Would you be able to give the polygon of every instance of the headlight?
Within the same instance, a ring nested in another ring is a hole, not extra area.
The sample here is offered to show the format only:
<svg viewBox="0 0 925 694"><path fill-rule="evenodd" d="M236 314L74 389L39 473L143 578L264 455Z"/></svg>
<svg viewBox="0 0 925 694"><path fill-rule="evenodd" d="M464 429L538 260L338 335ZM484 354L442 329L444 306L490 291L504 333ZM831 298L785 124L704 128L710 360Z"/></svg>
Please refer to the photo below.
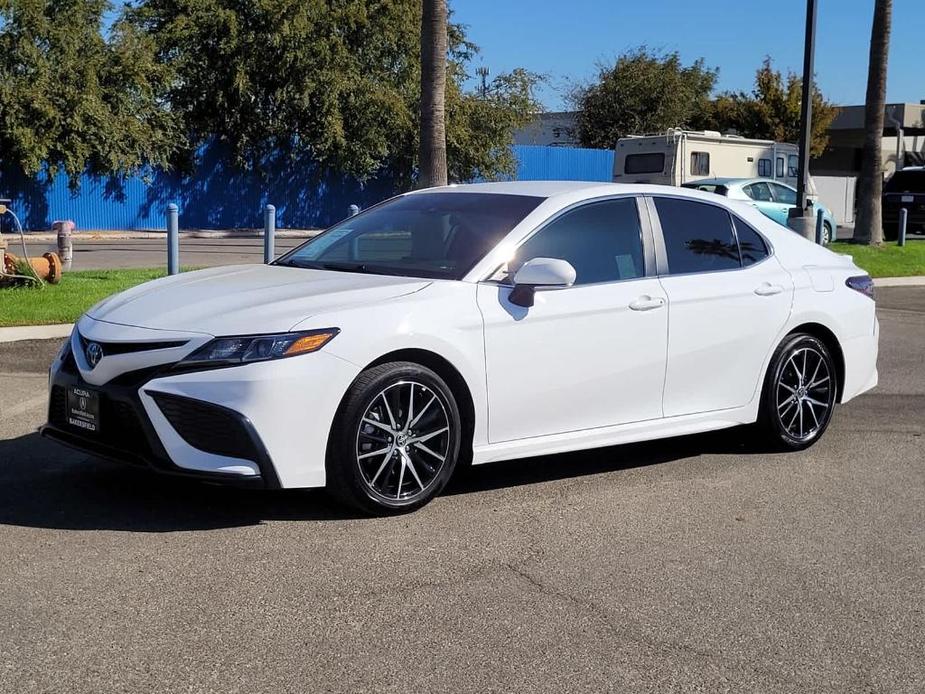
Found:
<svg viewBox="0 0 925 694"><path fill-rule="evenodd" d="M331 340L341 331L337 328L325 329L279 334L227 337L216 338L182 360L178 366L183 367L195 365L228 366L290 357L317 351Z"/></svg>

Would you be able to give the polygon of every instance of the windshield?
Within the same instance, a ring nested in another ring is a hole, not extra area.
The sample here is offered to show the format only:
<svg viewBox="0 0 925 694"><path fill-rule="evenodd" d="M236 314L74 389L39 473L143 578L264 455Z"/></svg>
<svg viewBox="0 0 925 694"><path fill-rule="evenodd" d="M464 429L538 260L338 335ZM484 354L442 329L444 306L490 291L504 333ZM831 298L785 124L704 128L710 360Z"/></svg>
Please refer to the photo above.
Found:
<svg viewBox="0 0 925 694"><path fill-rule="evenodd" d="M540 197L487 193L448 192L411 195L394 199L343 221L279 259L276 264L308 268L444 279L460 279L525 217L544 200Z"/></svg>
<svg viewBox="0 0 925 694"><path fill-rule="evenodd" d="M925 170L899 170L885 183L885 191L890 192L906 192L921 193L925 192Z"/></svg>

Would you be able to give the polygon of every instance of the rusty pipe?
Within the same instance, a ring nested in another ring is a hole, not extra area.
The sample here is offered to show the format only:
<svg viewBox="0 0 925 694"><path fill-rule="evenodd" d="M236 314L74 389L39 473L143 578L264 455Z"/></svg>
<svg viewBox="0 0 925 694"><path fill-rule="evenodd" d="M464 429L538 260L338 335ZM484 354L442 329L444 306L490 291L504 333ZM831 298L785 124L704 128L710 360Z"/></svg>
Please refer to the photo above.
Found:
<svg viewBox="0 0 925 694"><path fill-rule="evenodd" d="M56 284L60 282L62 275L63 268L62 263L58 255L52 252L48 252L39 258L29 258L28 261L36 274L39 278L51 284ZM17 274L16 269L20 259L16 256L10 253L5 253L3 267L4 274L9 275L13 275Z"/></svg>

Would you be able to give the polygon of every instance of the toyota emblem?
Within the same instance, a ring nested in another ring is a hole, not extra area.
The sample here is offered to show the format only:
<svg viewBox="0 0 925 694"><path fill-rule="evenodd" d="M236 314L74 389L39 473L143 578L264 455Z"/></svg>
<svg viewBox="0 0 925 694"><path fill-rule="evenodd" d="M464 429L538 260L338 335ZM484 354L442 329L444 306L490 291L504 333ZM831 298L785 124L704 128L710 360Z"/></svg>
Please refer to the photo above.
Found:
<svg viewBox="0 0 925 694"><path fill-rule="evenodd" d="M87 361L91 369L95 368L103 357L103 350L100 344L92 342L87 345L85 352Z"/></svg>

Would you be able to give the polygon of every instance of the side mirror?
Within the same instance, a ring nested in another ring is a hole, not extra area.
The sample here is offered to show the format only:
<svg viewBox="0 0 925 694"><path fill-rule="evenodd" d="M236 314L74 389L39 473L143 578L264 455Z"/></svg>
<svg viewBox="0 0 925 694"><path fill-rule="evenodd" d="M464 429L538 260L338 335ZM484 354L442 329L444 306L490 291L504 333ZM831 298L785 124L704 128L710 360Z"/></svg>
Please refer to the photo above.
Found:
<svg viewBox="0 0 925 694"><path fill-rule="evenodd" d="M573 266L565 260L559 259L538 257L525 262L513 277L514 287L509 297L510 302L523 307L532 307L534 303L534 296L536 288L557 289L565 288L574 284L577 274Z"/></svg>

